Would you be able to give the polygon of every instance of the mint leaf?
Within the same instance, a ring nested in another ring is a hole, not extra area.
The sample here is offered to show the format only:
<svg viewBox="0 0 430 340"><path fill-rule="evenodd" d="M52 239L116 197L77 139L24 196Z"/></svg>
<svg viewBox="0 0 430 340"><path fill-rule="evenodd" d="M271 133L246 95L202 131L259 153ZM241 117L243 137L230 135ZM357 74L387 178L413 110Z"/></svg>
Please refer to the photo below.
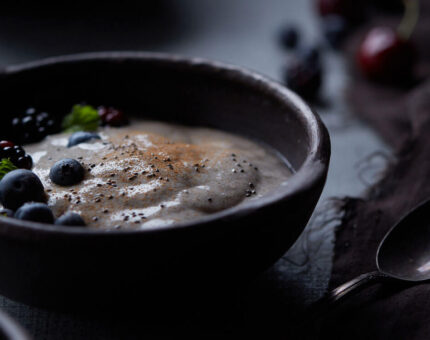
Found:
<svg viewBox="0 0 430 340"><path fill-rule="evenodd" d="M89 131L93 131L97 130L101 120L97 110L93 107L89 105L82 105L78 104L73 106L71 113L64 117L62 124L62 127L65 132Z"/></svg>
<svg viewBox="0 0 430 340"><path fill-rule="evenodd" d="M9 158L2 158L0 162L0 179L1 179L10 171L18 169L11 161Z"/></svg>

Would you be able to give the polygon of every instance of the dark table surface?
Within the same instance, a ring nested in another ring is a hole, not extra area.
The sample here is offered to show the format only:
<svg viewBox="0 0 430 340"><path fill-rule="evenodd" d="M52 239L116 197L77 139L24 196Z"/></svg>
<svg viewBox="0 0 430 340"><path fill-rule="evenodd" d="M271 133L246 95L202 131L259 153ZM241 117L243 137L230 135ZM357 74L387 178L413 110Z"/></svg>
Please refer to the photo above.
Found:
<svg viewBox="0 0 430 340"><path fill-rule="evenodd" d="M49 56L89 51L116 50L142 50L159 51L218 60L250 68L280 81L287 54L277 43L277 34L282 26L289 23L299 25L304 43L313 44L320 42L319 27L312 0L220 0L216 1L206 0L159 1L158 5L149 6L125 0L119 8L112 5L99 7L78 2L66 11L42 4L35 5L24 1L24 6L6 7L0 14L0 65L14 64ZM240 334L258 327L259 319L265 327L289 332L288 316L300 311L323 294L327 286L331 267L334 222L322 225L327 218L328 197L357 196L377 178L378 173L384 166L383 158L366 156L378 151L391 152L370 129L353 117L343 98L343 89L348 82L344 58L333 52L325 52L323 58L326 74L322 96L326 105L316 107L329 129L332 141L332 157L327 184L316 213L301 238L288 253L247 288L240 303L229 316L228 325L221 324L204 326L191 317L187 324L175 325L142 320L138 317L121 321L122 311L111 311L110 317L91 317L74 314L53 312L30 307L0 297L0 307L16 319L37 339L81 338L90 339L111 339L138 338L144 335L148 338L158 338L184 331L188 334Z"/></svg>

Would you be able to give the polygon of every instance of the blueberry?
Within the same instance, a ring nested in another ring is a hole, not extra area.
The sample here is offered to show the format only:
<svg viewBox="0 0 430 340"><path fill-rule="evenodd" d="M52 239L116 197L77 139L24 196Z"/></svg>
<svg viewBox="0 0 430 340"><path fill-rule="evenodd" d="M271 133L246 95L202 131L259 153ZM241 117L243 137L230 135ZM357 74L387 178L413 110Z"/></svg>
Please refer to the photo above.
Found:
<svg viewBox="0 0 430 340"><path fill-rule="evenodd" d="M71 212L67 212L58 218L55 222L56 225L71 226L86 226L85 222L79 214Z"/></svg>
<svg viewBox="0 0 430 340"><path fill-rule="evenodd" d="M46 197L43 186L39 178L31 170L19 169L10 172L5 175L0 182L0 201L5 208L15 210L25 203L30 201L39 202L46 202Z"/></svg>
<svg viewBox="0 0 430 340"><path fill-rule="evenodd" d="M70 147L86 142L92 139L100 139L100 137L98 134L89 132L80 131L72 134L69 138L68 145L66 146Z"/></svg>
<svg viewBox="0 0 430 340"><path fill-rule="evenodd" d="M10 210L12 209L7 209L5 208L0 210L0 215L8 217L13 217L14 215L14 211Z"/></svg>
<svg viewBox="0 0 430 340"><path fill-rule="evenodd" d="M21 206L15 213L14 217L18 219L51 224L54 223L54 218L53 214L51 210L47 205L43 203L33 202L29 202Z"/></svg>
<svg viewBox="0 0 430 340"><path fill-rule="evenodd" d="M280 40L283 46L288 49L294 49L297 45L299 41L299 35L298 31L295 27L291 26L287 26L281 31Z"/></svg>
<svg viewBox="0 0 430 340"><path fill-rule="evenodd" d="M343 17L336 15L331 15L323 18L323 28L324 34L328 42L332 48L338 48L346 37L349 29L347 21Z"/></svg>
<svg viewBox="0 0 430 340"><path fill-rule="evenodd" d="M62 159L54 164L50 171L49 176L52 181L53 182L59 185L66 186L76 184L80 182L84 177L84 169L80 163L76 160L72 159Z"/></svg>

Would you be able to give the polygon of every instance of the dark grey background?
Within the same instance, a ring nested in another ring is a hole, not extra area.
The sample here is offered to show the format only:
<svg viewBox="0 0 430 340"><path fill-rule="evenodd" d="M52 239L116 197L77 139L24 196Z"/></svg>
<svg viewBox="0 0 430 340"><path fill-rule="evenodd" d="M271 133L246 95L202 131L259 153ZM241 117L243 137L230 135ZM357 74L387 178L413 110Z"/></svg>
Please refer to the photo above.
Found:
<svg viewBox="0 0 430 340"><path fill-rule="evenodd" d="M289 55L278 45L277 34L282 26L289 23L299 25L305 44L315 44L321 41L318 19L314 11L312 0L197 0L138 2L124 0L114 5L77 2L56 7L43 3L17 2L4 7L0 14L0 64L7 65L49 56L87 51L106 50L144 50L168 52L219 60L253 69L281 81L282 68ZM264 331L267 335L282 332L288 335L304 308L323 294L327 285L331 268L333 229L336 222L325 224L330 211L327 197L358 196L374 180L385 164L377 157L365 162L365 157L376 151L390 152L371 130L353 118L342 98L342 92L348 81L343 58L334 52L328 52L323 55L326 75L322 97L327 104L316 108L329 128L332 141L332 159L327 184L315 216L298 242L277 264L240 292L240 298L225 302L225 315L215 315L202 309L179 324L161 320L142 320L137 312L132 317L119 310L108 311L107 315L83 315L51 312L28 307L0 297L0 306L19 321L36 339L111 339L176 337L180 334L221 337L230 334L238 336L251 332Z"/></svg>

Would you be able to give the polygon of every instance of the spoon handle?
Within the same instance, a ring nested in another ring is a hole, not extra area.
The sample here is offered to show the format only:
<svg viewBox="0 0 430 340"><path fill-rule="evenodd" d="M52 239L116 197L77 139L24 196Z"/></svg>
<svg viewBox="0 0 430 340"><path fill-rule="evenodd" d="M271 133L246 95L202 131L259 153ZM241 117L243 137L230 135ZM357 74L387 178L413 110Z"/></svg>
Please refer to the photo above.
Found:
<svg viewBox="0 0 430 340"><path fill-rule="evenodd" d="M307 312L305 320L303 320L302 326L309 334L305 335L305 339L315 339L320 330L323 321L334 305L341 299L349 296L372 283L388 279L389 277L378 271L373 271L359 276L345 283L330 291L323 297L312 305Z"/></svg>
<svg viewBox="0 0 430 340"><path fill-rule="evenodd" d="M367 273L363 274L345 283L330 291L324 298L324 299L327 304L331 304L336 302L342 298L362 288L375 281L380 281L389 277L378 271L374 271Z"/></svg>

